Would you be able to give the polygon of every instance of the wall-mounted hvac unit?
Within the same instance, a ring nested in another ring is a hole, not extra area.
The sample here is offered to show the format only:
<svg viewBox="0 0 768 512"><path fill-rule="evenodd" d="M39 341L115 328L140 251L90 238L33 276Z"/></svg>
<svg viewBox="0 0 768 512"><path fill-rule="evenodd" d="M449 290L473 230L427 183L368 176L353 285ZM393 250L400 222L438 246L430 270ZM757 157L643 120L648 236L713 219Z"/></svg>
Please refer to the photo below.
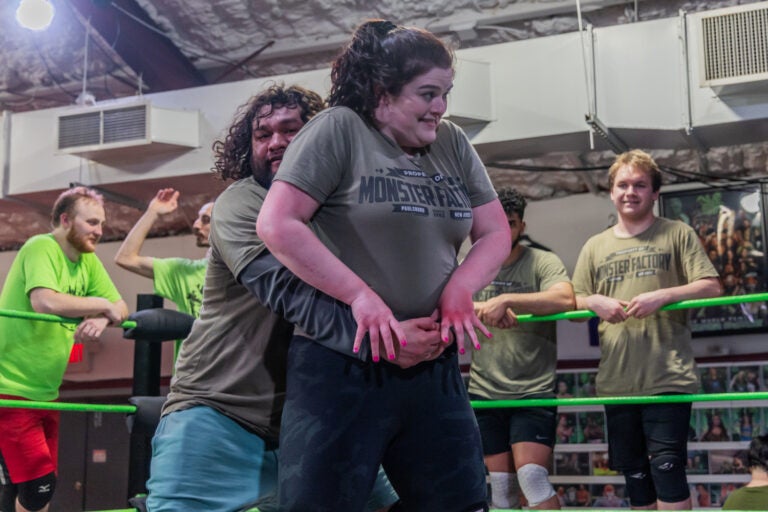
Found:
<svg viewBox="0 0 768 512"><path fill-rule="evenodd" d="M142 102L101 107L92 107L62 112L57 119L57 149L61 152L81 156L95 161L128 158L137 158L150 153L184 150L199 147L199 115L197 111L173 110L155 107L148 100Z"/></svg>
<svg viewBox="0 0 768 512"><path fill-rule="evenodd" d="M761 91L768 93L768 1L710 11L702 14L699 40L701 61L700 83L702 87L711 87L719 94Z"/></svg>

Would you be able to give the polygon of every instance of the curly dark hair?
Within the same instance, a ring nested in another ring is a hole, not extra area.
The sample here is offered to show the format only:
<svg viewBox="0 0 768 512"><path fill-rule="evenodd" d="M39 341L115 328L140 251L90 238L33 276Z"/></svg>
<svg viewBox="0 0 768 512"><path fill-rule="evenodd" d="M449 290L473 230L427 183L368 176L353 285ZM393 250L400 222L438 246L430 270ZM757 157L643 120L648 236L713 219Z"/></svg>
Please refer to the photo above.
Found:
<svg viewBox="0 0 768 512"><path fill-rule="evenodd" d="M507 215L511 215L513 213L517 213L522 221L524 217L524 212L527 205L527 201L523 195L515 189L511 188L503 188L498 191L498 196L504 211Z"/></svg>
<svg viewBox="0 0 768 512"><path fill-rule="evenodd" d="M333 63L331 73L332 86L328 100L329 106L346 106L354 111L369 123L374 124L374 112L381 96L387 93L397 96L408 82L436 67L446 69L454 67L454 55L450 48L432 33L420 28L399 26L389 21L374 19L362 23L353 34L352 39Z"/></svg>
<svg viewBox="0 0 768 512"><path fill-rule="evenodd" d="M261 114L259 118L267 117L271 114L273 109L282 107L297 108L301 109L301 118L305 123L325 107L323 100L318 94L310 90L294 85L287 87L283 84L273 84L263 91L251 97L249 101L239 108L224 140L216 140L212 147L215 159L212 171L218 175L222 180L232 179L237 180L254 175L251 163L251 142L254 122L264 106L271 106L269 110Z"/></svg>

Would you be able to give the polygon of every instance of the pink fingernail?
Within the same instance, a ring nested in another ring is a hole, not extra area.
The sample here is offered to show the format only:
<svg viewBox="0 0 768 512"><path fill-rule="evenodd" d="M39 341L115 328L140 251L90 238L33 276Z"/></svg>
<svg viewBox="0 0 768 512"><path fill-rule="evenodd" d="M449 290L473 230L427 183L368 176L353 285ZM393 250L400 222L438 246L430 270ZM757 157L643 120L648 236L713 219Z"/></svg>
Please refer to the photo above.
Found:
<svg viewBox="0 0 768 512"><path fill-rule="evenodd" d="M401 346L405 346L407 345L407 341L406 339L402 339L401 342Z"/></svg>
<svg viewBox="0 0 768 512"><path fill-rule="evenodd" d="M358 353L360 349L358 348L360 347L353 347L353 351L354 353Z"/></svg>
<svg viewBox="0 0 768 512"><path fill-rule="evenodd" d="M379 363L379 356L373 356L373 362L377 363L378 361Z"/></svg>
<svg viewBox="0 0 768 512"><path fill-rule="evenodd" d="M462 347L459 351L459 353L463 355L464 353L465 355L465 349L463 348Z"/></svg>
<svg viewBox="0 0 768 512"><path fill-rule="evenodd" d="M493 333L489 333L487 337L489 338L493 338Z"/></svg>
<svg viewBox="0 0 768 512"><path fill-rule="evenodd" d="M480 350L481 349L481 345L479 344L475 345L474 344L474 348L477 350Z"/></svg>
<svg viewBox="0 0 768 512"><path fill-rule="evenodd" d="M448 343L449 341L448 337L444 337L442 340L444 343Z"/></svg>
<svg viewBox="0 0 768 512"><path fill-rule="evenodd" d="M394 360L395 359L395 355L393 354L389 354L388 356L390 360Z"/></svg>

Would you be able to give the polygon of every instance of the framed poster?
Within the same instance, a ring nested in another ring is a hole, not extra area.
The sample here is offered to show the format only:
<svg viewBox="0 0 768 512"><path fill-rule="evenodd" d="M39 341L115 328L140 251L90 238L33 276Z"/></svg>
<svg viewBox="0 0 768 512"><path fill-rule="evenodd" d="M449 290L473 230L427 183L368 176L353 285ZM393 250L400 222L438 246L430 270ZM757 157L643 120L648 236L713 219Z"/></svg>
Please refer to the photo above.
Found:
<svg viewBox="0 0 768 512"><path fill-rule="evenodd" d="M719 273L724 290L724 296L731 296L760 293L767 291L768 262L765 249L765 218L767 189L765 185L756 183L723 187L704 186L661 193L659 200L659 210L661 216L685 222L695 230L710 259ZM760 302L694 309L690 310L692 331L694 336L719 335L768 331L768 306L766 302Z"/></svg>

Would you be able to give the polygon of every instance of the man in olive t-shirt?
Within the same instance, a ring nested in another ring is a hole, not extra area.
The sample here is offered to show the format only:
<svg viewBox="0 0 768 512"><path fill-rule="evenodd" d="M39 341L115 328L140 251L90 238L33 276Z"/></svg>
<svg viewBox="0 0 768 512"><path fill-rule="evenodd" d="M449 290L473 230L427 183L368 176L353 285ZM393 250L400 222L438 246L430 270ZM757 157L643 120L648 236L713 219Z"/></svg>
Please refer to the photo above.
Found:
<svg viewBox="0 0 768 512"><path fill-rule="evenodd" d="M618 156L609 171L610 195L619 216L616 225L592 237L584 246L577 261L573 279L578 309L591 309L601 320L599 327L601 356L596 385L599 396L646 395L694 393L699 387L686 311L659 311L663 305L684 300L718 296L721 292L718 276L693 230L681 222L656 217L652 210L661 186L661 172L651 156L637 149ZM606 405L610 467L623 472L631 505L635 507L657 507L661 509L690 509L691 501L685 473L686 450L691 404Z"/></svg>
<svg viewBox="0 0 768 512"><path fill-rule="evenodd" d="M479 319L488 326L494 336L485 342L482 351L473 351L469 385L470 398L478 400L510 400L553 397L557 353L556 322L517 323L516 314L525 313L547 315L572 309L574 304L573 291L564 265L554 253L524 246L519 242L526 228L523 218L527 201L517 190L503 189L497 193L508 220L512 236L511 250L499 273L489 285L475 295L475 309ZM475 409L482 439L485 463L490 475L492 507L505 509L519 507L517 492L518 484L531 509L559 509L560 503L548 479L548 467L555 441L556 421L556 408Z"/></svg>

